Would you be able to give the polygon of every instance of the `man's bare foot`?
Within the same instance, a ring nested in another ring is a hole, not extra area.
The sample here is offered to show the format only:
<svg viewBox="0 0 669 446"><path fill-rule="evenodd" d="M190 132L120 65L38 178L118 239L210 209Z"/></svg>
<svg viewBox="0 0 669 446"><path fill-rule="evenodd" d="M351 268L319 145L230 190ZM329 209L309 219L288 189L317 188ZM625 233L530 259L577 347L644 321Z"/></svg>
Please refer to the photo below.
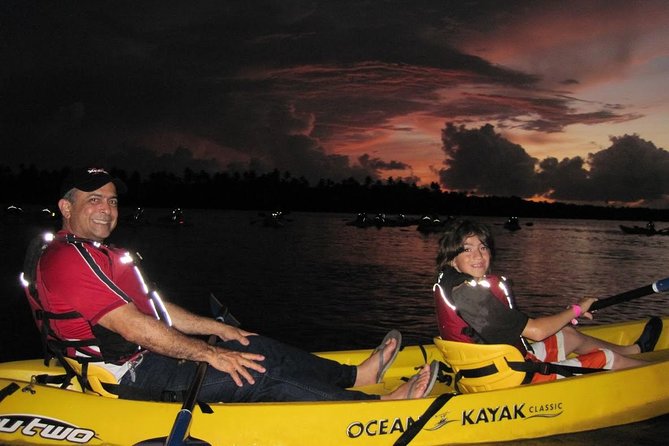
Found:
<svg viewBox="0 0 669 446"><path fill-rule="evenodd" d="M380 371L391 363L394 359L400 347L399 342L401 342L401 334L394 329L386 337L385 343L381 349L381 346L377 347L370 357L357 366L357 374L354 386L362 386L375 384L382 374Z"/></svg>
<svg viewBox="0 0 669 446"><path fill-rule="evenodd" d="M434 383L433 376L433 372L436 377L436 371L432 368L430 364L426 364L421 368L419 372L408 381L400 386L392 392L386 395L381 396L381 400L389 400L412 399L423 398Z"/></svg>

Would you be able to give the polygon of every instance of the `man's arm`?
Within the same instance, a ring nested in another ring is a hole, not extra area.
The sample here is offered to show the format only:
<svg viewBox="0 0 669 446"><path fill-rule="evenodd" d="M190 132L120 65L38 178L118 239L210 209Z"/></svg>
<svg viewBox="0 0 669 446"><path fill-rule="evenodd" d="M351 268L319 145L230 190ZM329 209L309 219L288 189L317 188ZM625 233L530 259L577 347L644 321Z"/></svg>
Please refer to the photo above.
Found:
<svg viewBox="0 0 669 446"><path fill-rule="evenodd" d="M238 386L243 386L242 377L252 385L255 381L247 369L252 369L262 373L266 369L256 362L264 360L264 356L256 354L233 351L210 345L199 339L193 338L185 335L173 327L169 327L152 317L140 312L133 303L129 303L107 313L97 322L104 327L117 333L128 341L138 344L152 352L178 359L185 359L195 361L205 361L218 370L229 373ZM206 318L201 319L215 324L224 325Z"/></svg>
<svg viewBox="0 0 669 446"><path fill-rule="evenodd" d="M175 328L183 333L195 335L207 335L214 334L224 341L236 340L244 345L248 345L249 341L246 337L252 335L256 335L256 333L249 332L217 321L214 319L200 316L192 313L173 303L165 302L165 306Z"/></svg>

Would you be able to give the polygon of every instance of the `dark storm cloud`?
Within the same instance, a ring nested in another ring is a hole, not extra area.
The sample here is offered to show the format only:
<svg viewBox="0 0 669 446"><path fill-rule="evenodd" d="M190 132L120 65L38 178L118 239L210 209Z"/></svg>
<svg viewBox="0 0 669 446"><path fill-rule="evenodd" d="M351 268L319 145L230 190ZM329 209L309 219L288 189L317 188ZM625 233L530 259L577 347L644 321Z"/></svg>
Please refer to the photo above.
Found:
<svg viewBox="0 0 669 446"><path fill-rule="evenodd" d="M529 156L521 146L512 143L494 131L490 124L476 129L468 129L463 126L457 127L448 123L442 132L443 149L446 156L444 163L446 167L439 171L441 184L450 190L486 195L509 196L513 195L525 198L538 196L563 201L592 201L608 203L634 203L653 207L669 205L669 152L634 134L611 138L611 146L598 152L590 154L587 161L580 157L558 159L550 157L540 161Z"/></svg>
<svg viewBox="0 0 669 446"><path fill-rule="evenodd" d="M610 147L590 155L587 160L577 157L570 159L566 158L559 162L554 158L547 158L539 164L539 175L546 191L545 196L556 200L587 201L595 201L609 203L633 203L654 207L667 205L669 196L669 180L666 175L669 170L669 152L660 148L636 135L625 135L621 137L612 137Z"/></svg>
<svg viewBox="0 0 669 446"><path fill-rule="evenodd" d="M565 158L559 161L552 156L540 161L538 175L541 186L540 186L544 196L558 200L574 201L583 200L586 190L589 186L585 160L581 157Z"/></svg>
<svg viewBox="0 0 669 446"><path fill-rule="evenodd" d="M442 42L426 41L421 32L439 25L440 15L430 16L441 9L426 1L424 8L408 8L401 3L378 6L356 2L200 2L196 4L165 2L118 2L112 9L96 2L69 4L6 2L3 8L5 16L3 60L7 62L3 71L4 127L1 134L5 142L23 145L27 160L39 159L50 164L71 162L81 157L122 159L129 147L138 147L147 132L174 131L185 135L181 145L188 145L188 135L207 140L267 165L315 177L328 172L338 175L376 175L374 170L351 166L347 157L328 154L318 141L336 129L358 126L385 126L392 116L421 109L420 98L432 95L433 90L469 78L519 85L535 82L533 76L497 67L480 58L460 53ZM147 147L159 158L177 147ZM271 139L258 134L269 131ZM136 153L143 158L150 152ZM101 151L118 153L101 155Z"/></svg>
<svg viewBox="0 0 669 446"><path fill-rule="evenodd" d="M448 167L439 171L441 183L450 189L469 191L484 195L513 196L531 196L538 191L534 171L535 159L529 156L521 146L512 143L494 132L494 127L488 124L478 129L468 130L463 126L457 127L449 123L442 132L443 149L446 155L445 163Z"/></svg>
<svg viewBox="0 0 669 446"><path fill-rule="evenodd" d="M448 111L459 116L474 118L478 120L497 121L501 122L501 127L511 127L548 133L561 132L569 125L578 124L586 124L590 125L608 122L622 122L637 119L640 115L629 113L616 113L616 110L621 110L621 106L617 104L600 104L601 109L595 112L581 113L576 112L572 105L576 102L585 102L560 94L548 95L544 92L536 92L532 95L467 94L460 100L448 104ZM524 114L519 114L519 110L523 110Z"/></svg>
<svg viewBox="0 0 669 446"><path fill-rule="evenodd" d="M406 170L412 168L407 164L402 162L396 161L391 161L387 162L382 160L379 158L371 158L368 154L364 154L358 158L358 161L362 167L369 168L375 170Z"/></svg>
<svg viewBox="0 0 669 446"><path fill-rule="evenodd" d="M96 159L92 159L80 164L87 165L120 166L124 165L130 160L132 160L132 169L141 172L183 172L184 169L189 169L196 172L203 171L209 171L220 168L216 159L211 158L207 159L194 157L191 151L184 147L177 147L174 152L168 153L158 154L142 147L123 147L119 150L109 152L106 156Z"/></svg>
<svg viewBox="0 0 669 446"><path fill-rule="evenodd" d="M411 128L392 124L393 118L417 113L438 118L500 120L504 125L557 133L573 123L597 123L635 118L608 105L588 114L573 110L574 98L538 89L540 76L508 68L458 49L451 36L504 21L508 6L493 2L433 1L251 1L245 2L216 0L189 2L167 0L142 2L39 2L7 0L0 5L3 70L0 89L1 104L0 142L5 149L18 148L14 162L35 162L47 168L98 160L117 163L120 168L152 170L169 166L216 170L231 165L283 170L310 180L377 177L389 169L411 174L411 165L379 158L352 158L336 153L346 144L364 140L370 128L403 133ZM522 181L505 189L512 193L535 187ZM468 95L441 99L463 85L468 86ZM533 2L513 2L516 8L531 8ZM514 169L529 163L520 155Z"/></svg>
<svg viewBox="0 0 669 446"><path fill-rule="evenodd" d="M656 147L653 143L644 140L636 135L627 135L611 138L612 145L606 149L590 155L588 161L590 168L590 179L592 183L591 199L628 202L656 201L669 196L669 151Z"/></svg>

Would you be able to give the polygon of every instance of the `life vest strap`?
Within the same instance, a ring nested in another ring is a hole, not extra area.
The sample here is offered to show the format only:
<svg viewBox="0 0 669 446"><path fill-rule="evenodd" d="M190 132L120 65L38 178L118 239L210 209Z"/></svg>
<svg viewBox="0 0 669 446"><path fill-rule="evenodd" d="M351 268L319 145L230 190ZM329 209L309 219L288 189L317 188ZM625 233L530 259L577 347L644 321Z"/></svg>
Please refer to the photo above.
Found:
<svg viewBox="0 0 669 446"><path fill-rule="evenodd" d="M13 382L12 382L0 390L0 402L2 402L6 397L11 395L17 391L20 387L17 383Z"/></svg>
<svg viewBox="0 0 669 446"><path fill-rule="evenodd" d="M55 313L47 311L41 309L35 310L35 316L41 319L45 318L61 320L81 318L80 312L73 311L62 313Z"/></svg>
<svg viewBox="0 0 669 446"><path fill-rule="evenodd" d="M506 361L510 369L519 372L526 373L530 375L536 373L544 375L557 374L563 376L568 377L580 374L594 373L603 370L598 368L589 368L557 364L546 362L525 361L521 362L517 361L510 361ZM458 370L456 381L460 378L480 378L492 375L500 371L495 364L492 363L486 366L469 369L465 368Z"/></svg>
<svg viewBox="0 0 669 446"><path fill-rule="evenodd" d="M67 388L71 383L71 381L74 376L67 372L63 374L53 375L45 374L35 375L34 379L36 383L45 385L48 384L56 384L63 388Z"/></svg>
<svg viewBox="0 0 669 446"><path fill-rule="evenodd" d="M65 370L65 373L53 375L49 374L34 375L34 379L36 383L44 385L57 385L62 388L66 388L70 386L73 378L78 378L85 391L95 391L88 383L88 381L83 379L83 376L80 376L70 369L68 371L68 367L64 366ZM108 392L118 396L121 386L117 384L104 382L100 382L101 386Z"/></svg>
<svg viewBox="0 0 669 446"><path fill-rule="evenodd" d="M549 375L554 374L566 377L582 374L598 372L603 369L589 368L535 361L525 359L517 348L506 344L475 344L444 340L436 336L434 342L443 355L445 363L451 366L455 373L454 380L455 388L462 393L468 393L512 387L519 385L530 383L535 374Z"/></svg>
<svg viewBox="0 0 669 446"><path fill-rule="evenodd" d="M544 375L557 374L566 377L570 377L575 375L592 373L604 370L600 368L590 368L558 364L547 362L523 361L525 362L514 362L506 361L511 369L521 372L532 373L538 373Z"/></svg>
<svg viewBox="0 0 669 446"><path fill-rule="evenodd" d="M462 369L457 373L463 378L479 378L492 375L499 372L499 370L495 364L491 362L491 364L482 367L467 369Z"/></svg>

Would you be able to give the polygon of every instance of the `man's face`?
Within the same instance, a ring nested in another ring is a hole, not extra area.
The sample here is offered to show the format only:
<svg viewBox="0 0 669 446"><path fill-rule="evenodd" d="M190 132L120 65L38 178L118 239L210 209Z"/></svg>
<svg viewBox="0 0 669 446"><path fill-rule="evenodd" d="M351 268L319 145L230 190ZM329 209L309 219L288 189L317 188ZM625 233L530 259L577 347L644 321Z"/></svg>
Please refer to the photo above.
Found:
<svg viewBox="0 0 669 446"><path fill-rule="evenodd" d="M117 225L118 213L118 200L115 185L111 182L94 191L86 192L75 189L73 202L62 198L58 203L63 217L63 228L79 237L101 242L108 237Z"/></svg>

